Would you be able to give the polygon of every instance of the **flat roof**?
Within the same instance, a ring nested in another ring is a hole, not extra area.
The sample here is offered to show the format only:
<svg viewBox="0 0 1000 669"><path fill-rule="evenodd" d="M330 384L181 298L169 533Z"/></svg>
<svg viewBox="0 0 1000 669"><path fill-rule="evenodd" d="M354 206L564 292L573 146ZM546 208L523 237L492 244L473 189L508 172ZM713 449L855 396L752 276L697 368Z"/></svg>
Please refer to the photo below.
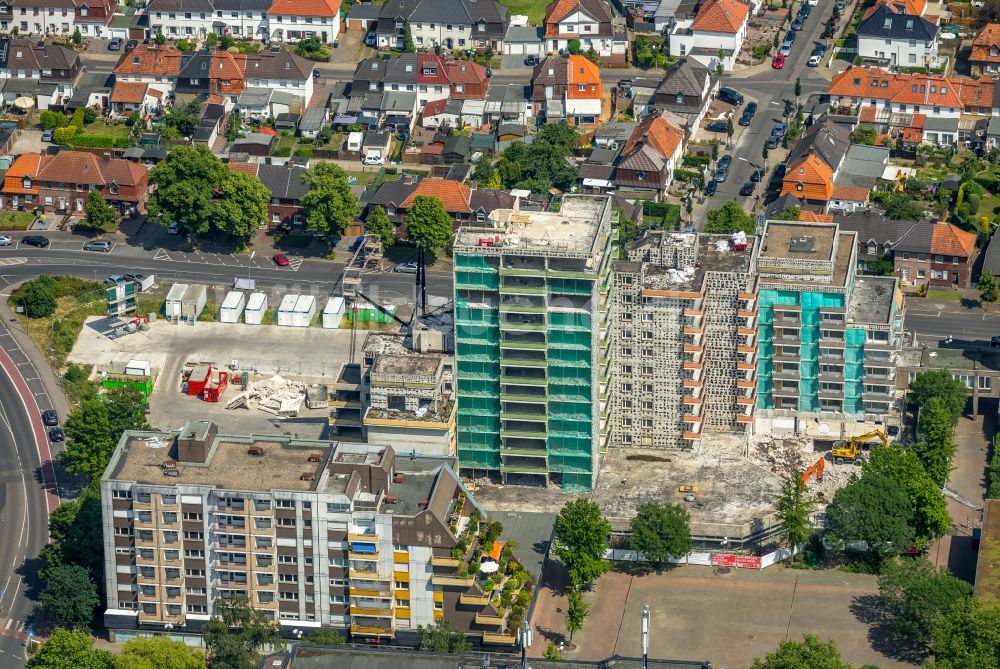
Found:
<svg viewBox="0 0 1000 669"><path fill-rule="evenodd" d="M240 291L231 291L227 293L222 304L222 308L229 309L233 309L237 308L242 304L244 297L244 293Z"/></svg>
<svg viewBox="0 0 1000 669"><path fill-rule="evenodd" d="M178 462L176 443L177 432L129 432L124 436L125 442L117 462L113 462L109 478L153 485L184 485L207 486L230 490L267 491L274 489L304 491L315 489L326 462L336 446L336 442L318 442L296 441L269 436L251 435L243 438L220 434L212 441L206 464ZM168 459L176 463L176 476L166 476L162 466ZM309 462L309 455L321 453L320 462ZM261 454L252 456L249 452L250 448L261 449ZM305 473L311 474L311 480L301 480Z"/></svg>
<svg viewBox="0 0 1000 669"><path fill-rule="evenodd" d="M837 228L833 225L798 223L792 222L768 221L760 253L761 258L784 259L801 259L817 261L833 261L833 248ZM797 244L795 249L802 249L793 251L793 240L807 240L812 238L812 243Z"/></svg>
<svg viewBox="0 0 1000 669"><path fill-rule="evenodd" d="M597 243L599 237L611 232L603 224L604 210L611 207L611 197L600 195L567 195L562 198L559 212L540 212L515 209L497 209L490 213L488 226L462 226L456 234L455 245L461 247L466 252L474 252L478 249L513 254L529 254L558 256L593 257L603 245Z"/></svg>
<svg viewBox="0 0 1000 669"><path fill-rule="evenodd" d="M856 279L851 297L848 304L848 318L855 323L880 324L888 324L892 313L892 308L895 298L896 278L890 277L863 276Z"/></svg>
<svg viewBox="0 0 1000 669"><path fill-rule="evenodd" d="M383 353L376 356L371 370L372 374L381 374L395 376L415 376L434 377L442 364L443 356L435 354L421 354L415 353L407 355L393 354L387 354Z"/></svg>
<svg viewBox="0 0 1000 669"><path fill-rule="evenodd" d="M295 294L287 294L283 296L278 308L279 311L288 312L294 311L299 295Z"/></svg>
<svg viewBox="0 0 1000 669"><path fill-rule="evenodd" d="M251 293L247 301L247 309L251 309L251 310L263 308L267 302L267 294L260 292Z"/></svg>
<svg viewBox="0 0 1000 669"><path fill-rule="evenodd" d="M983 370L1000 372L1000 353L989 348L986 341L981 349L964 347L954 348L945 348L911 347L902 349L897 363L898 367L941 369Z"/></svg>

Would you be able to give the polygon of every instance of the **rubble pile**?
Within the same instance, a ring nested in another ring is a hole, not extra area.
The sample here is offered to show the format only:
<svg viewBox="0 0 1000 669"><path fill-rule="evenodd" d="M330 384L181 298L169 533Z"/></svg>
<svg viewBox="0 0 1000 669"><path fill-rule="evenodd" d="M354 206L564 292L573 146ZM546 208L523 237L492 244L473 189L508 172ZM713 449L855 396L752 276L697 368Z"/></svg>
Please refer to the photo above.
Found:
<svg viewBox="0 0 1000 669"><path fill-rule="evenodd" d="M256 409L282 417L294 417L298 415L306 394L305 383L287 380L278 374L272 377L251 383L242 392L227 403L226 409L235 409L239 408Z"/></svg>

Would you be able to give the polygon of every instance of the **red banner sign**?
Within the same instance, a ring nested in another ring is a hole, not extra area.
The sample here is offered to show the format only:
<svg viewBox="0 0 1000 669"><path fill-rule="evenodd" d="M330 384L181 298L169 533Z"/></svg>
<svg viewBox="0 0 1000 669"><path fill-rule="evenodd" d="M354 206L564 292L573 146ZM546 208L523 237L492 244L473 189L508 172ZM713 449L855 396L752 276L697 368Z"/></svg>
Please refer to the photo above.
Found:
<svg viewBox="0 0 1000 669"><path fill-rule="evenodd" d="M711 557L711 565L716 566L735 567L737 564L737 557L732 554L713 553Z"/></svg>
<svg viewBox="0 0 1000 669"><path fill-rule="evenodd" d="M711 564L714 566L735 567L740 568L757 569L761 569L761 558L757 556L747 555L739 555L719 553L713 553L711 557Z"/></svg>
<svg viewBox="0 0 1000 669"><path fill-rule="evenodd" d="M759 569L761 568L761 557L748 555L738 555L736 558L736 565L738 568Z"/></svg>

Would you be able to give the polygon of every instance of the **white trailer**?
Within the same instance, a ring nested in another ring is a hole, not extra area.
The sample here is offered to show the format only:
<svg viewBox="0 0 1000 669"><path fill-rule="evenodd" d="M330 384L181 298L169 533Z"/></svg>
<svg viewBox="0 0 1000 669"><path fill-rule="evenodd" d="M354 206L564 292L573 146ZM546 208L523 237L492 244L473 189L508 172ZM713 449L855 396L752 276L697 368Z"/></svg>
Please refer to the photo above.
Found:
<svg viewBox="0 0 1000 669"><path fill-rule="evenodd" d="M292 324L296 302L299 296L298 294L286 294L282 299L277 309L276 322L277 326L291 326Z"/></svg>
<svg viewBox="0 0 1000 669"><path fill-rule="evenodd" d="M267 310L267 294L260 292L253 292L249 297L247 301L244 313L244 322L247 324L260 325Z"/></svg>
<svg viewBox="0 0 1000 669"><path fill-rule="evenodd" d="M326 329L335 329L339 328L345 312L345 301L343 297L337 296L329 298L323 311L322 316L322 327Z"/></svg>
<svg viewBox="0 0 1000 669"><path fill-rule="evenodd" d="M183 297L189 286L183 283L178 283L172 285L166 298L165 305L165 317L169 320L177 321L182 317L182 311Z"/></svg>
<svg viewBox="0 0 1000 669"><path fill-rule="evenodd" d="M315 314L317 309L315 296L310 295L299 295L296 300L293 312L292 322L291 325L297 327L309 327Z"/></svg>
<svg viewBox="0 0 1000 669"><path fill-rule="evenodd" d="M187 287L181 301L181 319L191 322L198 320L207 303L207 287L203 285L192 284Z"/></svg>
<svg viewBox="0 0 1000 669"><path fill-rule="evenodd" d="M245 294L241 291L230 291L227 294L220 308L219 315L219 320L224 323L238 323L245 306Z"/></svg>

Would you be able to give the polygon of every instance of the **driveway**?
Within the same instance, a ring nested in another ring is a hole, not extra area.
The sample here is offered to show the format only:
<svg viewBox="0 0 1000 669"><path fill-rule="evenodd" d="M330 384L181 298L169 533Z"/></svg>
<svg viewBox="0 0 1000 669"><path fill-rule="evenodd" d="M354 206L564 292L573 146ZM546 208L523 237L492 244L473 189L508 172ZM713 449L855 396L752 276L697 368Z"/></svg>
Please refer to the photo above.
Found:
<svg viewBox="0 0 1000 669"><path fill-rule="evenodd" d="M501 65L500 69L507 71L520 69L530 74L532 67L525 64L526 55L518 55L513 54L509 55L503 55L501 58Z"/></svg>
<svg viewBox="0 0 1000 669"><path fill-rule="evenodd" d="M13 154L32 153L44 152L51 144L42 141L42 131L34 129L25 129L19 136L14 145L12 152Z"/></svg>

